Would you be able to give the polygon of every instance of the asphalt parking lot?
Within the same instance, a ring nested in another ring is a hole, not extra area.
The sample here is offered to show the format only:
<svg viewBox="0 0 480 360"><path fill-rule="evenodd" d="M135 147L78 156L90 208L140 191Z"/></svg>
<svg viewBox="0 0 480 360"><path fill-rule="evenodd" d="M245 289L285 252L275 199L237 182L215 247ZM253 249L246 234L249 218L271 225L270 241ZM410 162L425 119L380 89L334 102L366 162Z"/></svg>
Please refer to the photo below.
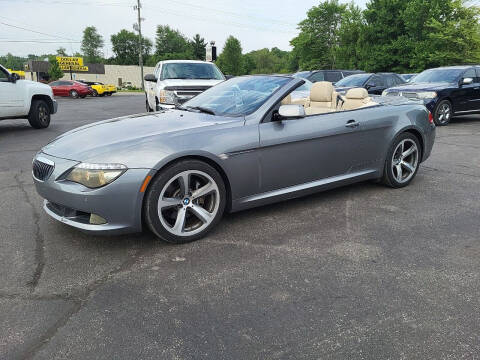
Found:
<svg viewBox="0 0 480 360"><path fill-rule="evenodd" d="M36 151L59 134L90 122L144 111L144 97L116 95L110 98L59 99L59 112L47 130L33 130L24 120L0 121L0 359L462 359L477 359L480 351L480 116L455 119L450 126L437 129L437 140L431 158L423 165L411 186L396 191L370 182L307 197L230 215L204 240L177 247L160 242L148 233L113 237L89 236L49 218L42 210L42 201L35 191L31 176L31 161Z"/></svg>

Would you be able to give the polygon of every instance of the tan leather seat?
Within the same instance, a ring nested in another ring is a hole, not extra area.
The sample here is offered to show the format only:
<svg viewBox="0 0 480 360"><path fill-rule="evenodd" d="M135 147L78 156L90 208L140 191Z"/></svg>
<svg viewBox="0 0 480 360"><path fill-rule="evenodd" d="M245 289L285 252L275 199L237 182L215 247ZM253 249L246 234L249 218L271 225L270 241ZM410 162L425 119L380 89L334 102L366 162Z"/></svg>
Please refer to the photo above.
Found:
<svg viewBox="0 0 480 360"><path fill-rule="evenodd" d="M281 105L288 105L292 104L292 99L291 94L289 94L281 101Z"/></svg>
<svg viewBox="0 0 480 360"><path fill-rule="evenodd" d="M313 83L310 93L310 97L306 100L305 110L307 115L325 113L336 111L337 105L337 95L331 82L324 81Z"/></svg>
<svg viewBox="0 0 480 360"><path fill-rule="evenodd" d="M369 96L368 91L364 88L355 88L348 90L343 99L344 101L342 106L342 110L352 110L364 107L378 105L374 102L373 102Z"/></svg>

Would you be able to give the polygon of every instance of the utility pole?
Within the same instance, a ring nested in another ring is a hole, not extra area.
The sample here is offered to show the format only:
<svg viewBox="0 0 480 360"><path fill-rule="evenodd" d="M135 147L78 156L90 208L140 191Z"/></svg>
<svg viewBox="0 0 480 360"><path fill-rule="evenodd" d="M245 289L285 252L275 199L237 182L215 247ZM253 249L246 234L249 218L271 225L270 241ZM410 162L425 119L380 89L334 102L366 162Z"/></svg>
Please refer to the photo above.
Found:
<svg viewBox="0 0 480 360"><path fill-rule="evenodd" d="M141 29L141 22L145 19L141 18L141 5L140 0L137 0L137 5L133 7L135 8L133 9L137 11L138 22L134 25L134 29L138 31L139 37L139 64L141 71L141 82L143 92L145 90L144 83L143 59L143 41Z"/></svg>

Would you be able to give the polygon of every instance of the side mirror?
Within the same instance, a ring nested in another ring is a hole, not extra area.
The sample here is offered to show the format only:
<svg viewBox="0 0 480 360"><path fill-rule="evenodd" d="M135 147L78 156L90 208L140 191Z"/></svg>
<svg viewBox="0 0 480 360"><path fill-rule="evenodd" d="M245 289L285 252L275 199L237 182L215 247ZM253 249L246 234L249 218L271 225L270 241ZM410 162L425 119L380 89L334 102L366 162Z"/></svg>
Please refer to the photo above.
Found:
<svg viewBox="0 0 480 360"><path fill-rule="evenodd" d="M15 82L20 79L20 76L18 74L14 73L10 74L10 76L9 81L13 83L17 83Z"/></svg>
<svg viewBox="0 0 480 360"><path fill-rule="evenodd" d="M473 78L463 78L461 84L462 85L469 85L473 83Z"/></svg>
<svg viewBox="0 0 480 360"><path fill-rule="evenodd" d="M228 80L236 76L232 75L224 75L226 80Z"/></svg>
<svg viewBox="0 0 480 360"><path fill-rule="evenodd" d="M294 104L292 105L281 105L278 112L278 120L291 119L301 118L305 116L305 113L304 106L300 105L296 105Z"/></svg>
<svg viewBox="0 0 480 360"><path fill-rule="evenodd" d="M144 80L146 81L153 82L157 82L157 80L158 80L154 74L147 74L144 76Z"/></svg>
<svg viewBox="0 0 480 360"><path fill-rule="evenodd" d="M366 88L369 89L373 87L374 87L378 86L374 83L372 82L368 83L367 82Z"/></svg>

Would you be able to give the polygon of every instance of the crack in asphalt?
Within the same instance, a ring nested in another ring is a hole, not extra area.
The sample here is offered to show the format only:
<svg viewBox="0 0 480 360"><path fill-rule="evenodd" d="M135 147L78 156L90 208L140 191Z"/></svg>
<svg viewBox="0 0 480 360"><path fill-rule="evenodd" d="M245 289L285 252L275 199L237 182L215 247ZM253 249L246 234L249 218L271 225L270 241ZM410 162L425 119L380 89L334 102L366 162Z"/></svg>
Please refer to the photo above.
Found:
<svg viewBox="0 0 480 360"><path fill-rule="evenodd" d="M14 294L0 294L0 298L22 298L36 300L57 300L59 299L72 302L74 303L74 307L58 320L53 326L46 330L46 331L40 339L28 349L25 352L23 359L28 360L33 359L39 351L41 351L53 338L58 332L62 328L68 323L70 319L80 311L89 301L92 297L95 291L104 285L114 276L119 273L129 270L137 261L140 257L152 249L149 248L139 250L120 265L105 274L105 275L86 286L83 291L77 292L74 295L70 294L66 295L60 294L56 295L32 296L23 296L18 297Z"/></svg>
<svg viewBox="0 0 480 360"><path fill-rule="evenodd" d="M20 181L19 176L22 172L21 170L19 174L14 175L14 178L20 190L24 196L27 204L31 207L34 221L35 229L35 257L36 267L33 273L30 281L28 281L26 285L28 286L31 292L34 292L43 272L45 264L45 258L44 239L41 233L40 224L40 216L36 210L36 208L24 187L25 185Z"/></svg>

